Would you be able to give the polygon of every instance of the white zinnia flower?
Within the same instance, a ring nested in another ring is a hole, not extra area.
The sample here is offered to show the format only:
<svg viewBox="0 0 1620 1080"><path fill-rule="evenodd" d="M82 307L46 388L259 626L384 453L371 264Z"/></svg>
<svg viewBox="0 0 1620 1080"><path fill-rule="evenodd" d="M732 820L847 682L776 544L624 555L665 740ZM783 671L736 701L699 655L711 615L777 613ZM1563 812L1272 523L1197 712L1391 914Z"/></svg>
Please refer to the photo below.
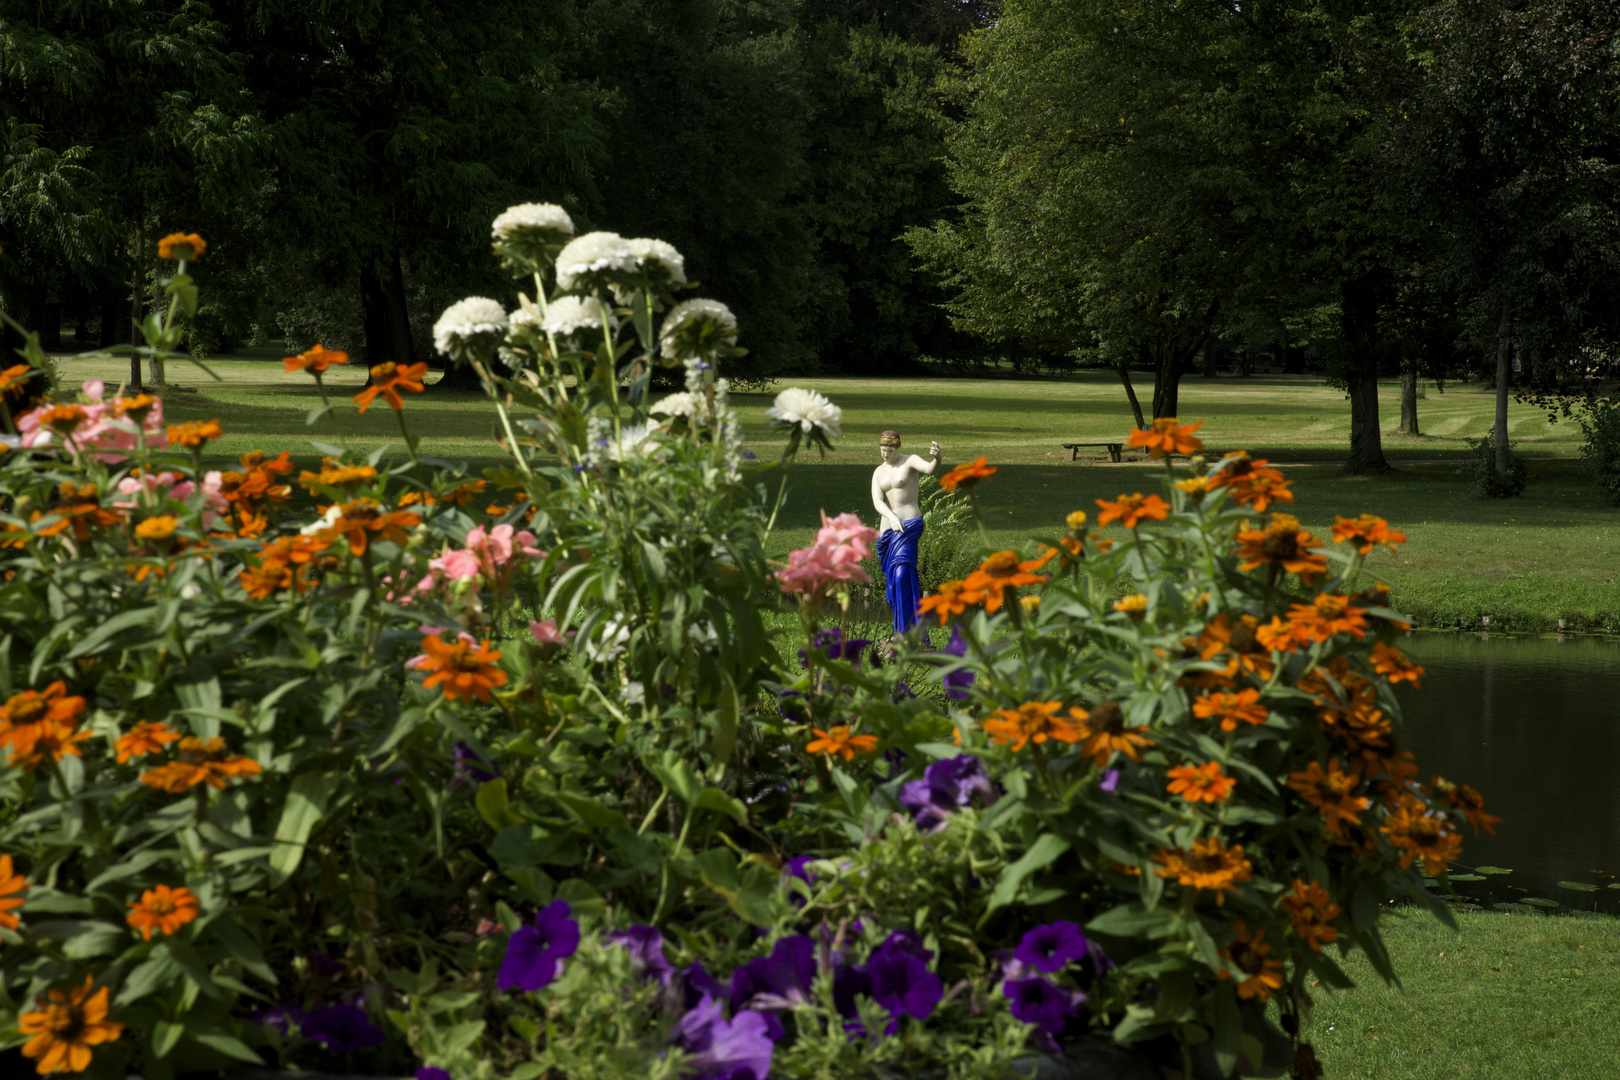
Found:
<svg viewBox="0 0 1620 1080"><path fill-rule="evenodd" d="M563 337L585 329L599 330L602 326L604 311L603 305L595 298L582 298L566 296L550 304L541 323L542 330Z"/></svg>
<svg viewBox="0 0 1620 1080"><path fill-rule="evenodd" d="M568 236L574 236L574 225L568 213L562 207L549 203L525 203L510 207L495 218L492 227L492 238L497 241L504 241L526 229L536 229Z"/></svg>
<svg viewBox="0 0 1620 1080"><path fill-rule="evenodd" d="M661 269L673 284L683 284L687 281L684 272L684 258L674 246L662 240L646 238L634 238L627 242L630 249L636 257L642 269Z"/></svg>
<svg viewBox="0 0 1620 1080"><path fill-rule="evenodd" d="M701 406L701 400L689 392L678 392L667 396L651 406L649 412L676 417L689 417L697 415Z"/></svg>
<svg viewBox="0 0 1620 1080"><path fill-rule="evenodd" d="M508 332L509 324L505 309L498 301L482 297L468 297L448 307L433 327L433 340L437 351L456 357L462 356L469 344L483 337L504 338Z"/></svg>
<svg viewBox="0 0 1620 1080"><path fill-rule="evenodd" d="M652 437L654 433L645 425L622 426L616 441L612 432L608 432L605 437L606 446L602 448L606 459L622 462L629 458L649 455L658 447Z"/></svg>
<svg viewBox="0 0 1620 1080"><path fill-rule="evenodd" d="M726 305L718 301L707 299L693 299L678 304L670 310L665 319L660 334L660 349L664 356L675 356L675 339L685 331L702 322L710 323L723 337L727 344L734 344L737 336L737 323L734 315Z"/></svg>
<svg viewBox="0 0 1620 1080"><path fill-rule="evenodd" d="M782 426L798 426L806 434L819 427L828 438L839 438L842 413L840 409L819 392L796 387L786 389L777 395L772 408L766 410L766 416Z"/></svg>
<svg viewBox="0 0 1620 1080"><path fill-rule="evenodd" d="M576 238L567 244L558 255L556 265L558 287L566 291L572 290L583 275L605 271L632 273L637 268L638 260L628 243L618 234L607 232L592 232Z"/></svg>

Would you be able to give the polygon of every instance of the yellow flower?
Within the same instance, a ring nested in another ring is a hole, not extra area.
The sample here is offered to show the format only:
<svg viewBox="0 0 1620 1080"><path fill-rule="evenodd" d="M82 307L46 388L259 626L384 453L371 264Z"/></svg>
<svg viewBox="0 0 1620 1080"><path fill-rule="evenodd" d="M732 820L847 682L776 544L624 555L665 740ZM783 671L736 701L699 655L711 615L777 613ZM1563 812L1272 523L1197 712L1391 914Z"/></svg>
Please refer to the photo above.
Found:
<svg viewBox="0 0 1620 1080"><path fill-rule="evenodd" d="M1147 610L1149 599L1145 594L1137 593L1125 597L1113 603L1113 610L1135 616L1143 614Z"/></svg>

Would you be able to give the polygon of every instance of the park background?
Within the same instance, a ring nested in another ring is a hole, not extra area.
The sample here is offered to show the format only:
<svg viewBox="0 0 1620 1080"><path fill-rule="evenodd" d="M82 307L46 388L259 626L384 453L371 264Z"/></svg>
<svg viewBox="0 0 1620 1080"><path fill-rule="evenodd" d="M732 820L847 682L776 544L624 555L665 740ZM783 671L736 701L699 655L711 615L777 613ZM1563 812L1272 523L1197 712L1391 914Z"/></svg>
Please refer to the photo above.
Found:
<svg viewBox="0 0 1620 1080"><path fill-rule="evenodd" d="M1154 5L1085 2L514 0L471 6L433 0L49 5L1 0L0 304L58 356L61 382L152 380L124 362L68 360L72 352L132 342L135 322L159 304L157 238L178 229L206 235L203 306L186 327L186 346L218 376L171 364L165 407L172 420L222 420L213 466L251 448L287 448L312 465L303 419L316 394L274 362L318 342L353 353L355 390L370 362L428 360L433 319L468 290L510 299L486 232L495 212L526 199L562 203L583 226L665 238L686 254L688 276L737 312L748 353L729 370L761 454L769 389L785 380L824 391L844 409L844 442L824 460L801 460L774 555L805 543L819 510L866 513L877 431L898 427L913 448L938 438L952 463L984 455L1001 470L982 495L993 541L1014 543L1099 499L1151 486L1145 461L1070 460L1061 443L1109 441L1156 415L1197 419L1212 450L1246 449L1289 467L1301 520L1322 532L1336 514L1381 513L1410 539L1371 563L1420 627L1611 631L1620 620L1612 452L1603 439L1620 313L1620 82L1611 5L1555 0ZM1469 915L1461 937L1413 921L1390 936L1410 992L1373 987L1323 1001L1314 1035L1334 1076L1610 1075L1620 938L1610 921ZM425 453L494 465L494 411L454 377L412 404ZM1477 498L1510 449L1530 470L1521 498ZM351 448L391 442L390 416L346 417Z"/></svg>

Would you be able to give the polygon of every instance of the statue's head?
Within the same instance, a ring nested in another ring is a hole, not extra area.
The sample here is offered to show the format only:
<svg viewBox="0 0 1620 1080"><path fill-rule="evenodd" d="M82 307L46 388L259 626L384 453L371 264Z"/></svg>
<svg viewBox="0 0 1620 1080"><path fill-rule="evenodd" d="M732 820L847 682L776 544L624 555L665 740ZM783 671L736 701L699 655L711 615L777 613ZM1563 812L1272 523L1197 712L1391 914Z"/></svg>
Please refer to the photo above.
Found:
<svg viewBox="0 0 1620 1080"><path fill-rule="evenodd" d="M891 461L901 455L901 438L898 432L893 430L885 430L880 434L878 442L881 456L884 461Z"/></svg>

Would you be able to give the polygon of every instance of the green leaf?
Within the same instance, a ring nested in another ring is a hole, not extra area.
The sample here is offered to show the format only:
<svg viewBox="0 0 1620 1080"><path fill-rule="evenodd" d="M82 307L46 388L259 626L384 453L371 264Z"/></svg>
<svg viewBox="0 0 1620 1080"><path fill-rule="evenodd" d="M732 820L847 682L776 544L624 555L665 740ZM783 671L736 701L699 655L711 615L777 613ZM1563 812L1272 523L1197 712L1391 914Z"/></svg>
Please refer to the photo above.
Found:
<svg viewBox="0 0 1620 1080"><path fill-rule="evenodd" d="M1599 891L1599 886L1587 883L1567 881L1559 881L1557 884L1561 887L1569 890L1583 892L1595 892Z"/></svg>
<svg viewBox="0 0 1620 1080"><path fill-rule="evenodd" d="M222 1000L222 995L201 958L188 942L176 937L167 937L163 945L188 980L207 996Z"/></svg>
<svg viewBox="0 0 1620 1080"><path fill-rule="evenodd" d="M63 947L63 955L71 959L86 959L118 952L128 941L128 928L107 924L92 924L92 927L67 939Z"/></svg>
<svg viewBox="0 0 1620 1080"><path fill-rule="evenodd" d="M1243 1033L1241 1016L1235 990L1230 980L1217 984L1214 991L1213 1010L1213 1041L1217 1067L1221 1076L1231 1075L1236 1067Z"/></svg>
<svg viewBox="0 0 1620 1080"><path fill-rule="evenodd" d="M169 985L181 972L180 967L166 950L158 948L144 961L132 970L121 986L115 999L115 1004L121 1008L134 1003Z"/></svg>
<svg viewBox="0 0 1620 1080"><path fill-rule="evenodd" d="M518 822L513 820L514 816L510 811L506 779L497 778L481 784L475 799L476 808L490 827L499 830Z"/></svg>
<svg viewBox="0 0 1620 1080"><path fill-rule="evenodd" d="M695 860L704 883L724 898L737 914L755 926L770 926L776 917L776 877L754 866L740 871L734 854L727 848L716 848L698 855Z"/></svg>
<svg viewBox="0 0 1620 1080"><path fill-rule="evenodd" d="M154 1057L165 1058L179 1041L185 1030L184 1023L164 1020L156 1023L152 1028L151 1047Z"/></svg>
<svg viewBox="0 0 1620 1080"><path fill-rule="evenodd" d="M306 415L306 426L313 426L333 411L334 407L328 404L323 404L310 409Z"/></svg>
<svg viewBox="0 0 1620 1080"><path fill-rule="evenodd" d="M1454 874L1447 877L1448 882L1475 882L1488 880L1484 875L1472 874Z"/></svg>
<svg viewBox="0 0 1620 1080"><path fill-rule="evenodd" d="M229 913L222 913L209 921L208 928L213 934L242 965L245 969L266 982L273 984L277 982L275 974L269 967L257 942L235 920Z"/></svg>
<svg viewBox="0 0 1620 1080"><path fill-rule="evenodd" d="M311 771L297 775L290 787L274 837L274 846L269 859L274 884L278 885L287 880L300 864L311 832L325 814L328 800L337 782L336 778L327 773Z"/></svg>
<svg viewBox="0 0 1620 1080"><path fill-rule="evenodd" d="M588 827L629 830L629 825L621 812L606 806L595 799L572 792L558 792L553 797L556 801Z"/></svg>
<svg viewBox="0 0 1620 1080"><path fill-rule="evenodd" d="M678 752L666 749L659 762L650 763L650 771L686 805L693 805L702 786L702 778Z"/></svg>
<svg viewBox="0 0 1620 1080"><path fill-rule="evenodd" d="M1510 869L1492 866L1480 866L1475 868L1476 873L1488 875L1508 875L1514 872Z"/></svg>
<svg viewBox="0 0 1620 1080"><path fill-rule="evenodd" d="M1019 886L1029 875L1049 865L1069 849L1069 843L1053 834L1046 833L1041 835L1025 854L1015 862L1004 868L991 895L985 915L1012 902Z"/></svg>
<svg viewBox="0 0 1620 1080"><path fill-rule="evenodd" d="M1177 920L1175 912L1166 907L1156 907L1150 910L1137 901L1115 907L1086 923L1086 929L1099 933L1128 937L1140 936L1151 937L1165 936L1171 932Z"/></svg>
<svg viewBox="0 0 1620 1080"><path fill-rule="evenodd" d="M727 815L739 822L745 821L747 817L747 808L741 801L729 795L720 788L710 786L702 789L698 794L695 804L697 808L713 810Z"/></svg>
<svg viewBox="0 0 1620 1080"><path fill-rule="evenodd" d="M194 1041L235 1059L262 1066L265 1062L257 1053L237 1038L221 1031L213 1031L202 1033L193 1033L191 1037Z"/></svg>
<svg viewBox="0 0 1620 1080"><path fill-rule="evenodd" d="M1545 909L1554 909L1560 906L1558 902L1542 898L1532 897L1525 897L1520 899L1519 903Z"/></svg>

